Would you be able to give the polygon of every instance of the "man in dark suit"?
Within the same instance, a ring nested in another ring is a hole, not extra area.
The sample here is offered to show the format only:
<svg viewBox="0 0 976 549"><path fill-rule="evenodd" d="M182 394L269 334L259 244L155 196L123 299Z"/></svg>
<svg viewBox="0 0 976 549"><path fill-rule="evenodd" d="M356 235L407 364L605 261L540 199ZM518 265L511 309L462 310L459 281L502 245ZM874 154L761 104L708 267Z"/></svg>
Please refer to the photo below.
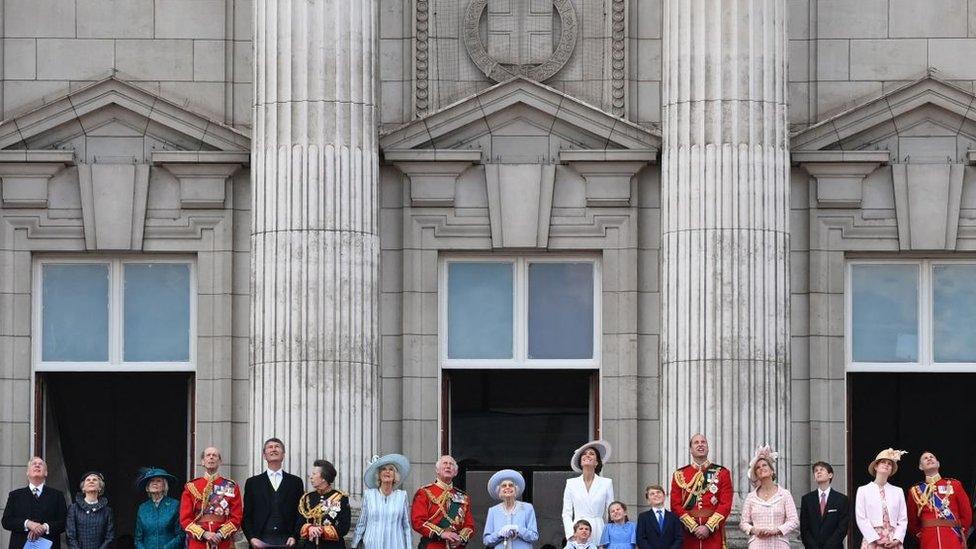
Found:
<svg viewBox="0 0 976 549"><path fill-rule="evenodd" d="M298 503L304 492L304 484L299 477L283 471L282 464L285 454L285 444L277 438L271 438L264 442L263 456L268 465L266 471L247 479L244 489L244 506L242 526L245 535L254 549L262 549L272 547L292 547L296 542L292 532L297 516Z"/></svg>
<svg viewBox="0 0 976 549"><path fill-rule="evenodd" d="M65 531L67 510L64 493L45 485L48 470L45 462L42 458L35 456L29 462L27 468L28 487L21 488L11 491L8 496L2 519L2 527L11 532L9 549L21 549L28 540L36 540L41 537L52 541L52 549L60 549L60 536Z"/></svg>
<svg viewBox="0 0 976 549"><path fill-rule="evenodd" d="M812 466L815 481L819 487L801 498L800 517L801 540L806 549L843 549L843 542L848 533L850 518L850 502L847 496L831 488L830 484L833 477L833 470L831 464L821 461Z"/></svg>
<svg viewBox="0 0 976 549"><path fill-rule="evenodd" d="M651 509L639 514L636 535L638 549L681 549L684 535L684 528L678 519L671 511L667 510L665 505L666 495L663 487L659 485L649 485L645 491L645 497Z"/></svg>

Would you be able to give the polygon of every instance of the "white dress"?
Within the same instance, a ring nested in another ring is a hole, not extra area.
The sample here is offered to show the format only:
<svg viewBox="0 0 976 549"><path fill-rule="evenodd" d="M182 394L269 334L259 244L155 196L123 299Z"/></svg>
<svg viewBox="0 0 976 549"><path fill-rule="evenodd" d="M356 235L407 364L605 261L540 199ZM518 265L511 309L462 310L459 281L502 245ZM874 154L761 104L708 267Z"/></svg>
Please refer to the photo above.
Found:
<svg viewBox="0 0 976 549"><path fill-rule="evenodd" d="M600 540L605 522L609 505L614 501L614 495L612 479L595 475L589 490L587 491L582 475L578 477L567 479L564 491L562 515L565 535L568 540L573 534L573 525L577 520L584 519L590 523L592 532L590 538L592 540Z"/></svg>

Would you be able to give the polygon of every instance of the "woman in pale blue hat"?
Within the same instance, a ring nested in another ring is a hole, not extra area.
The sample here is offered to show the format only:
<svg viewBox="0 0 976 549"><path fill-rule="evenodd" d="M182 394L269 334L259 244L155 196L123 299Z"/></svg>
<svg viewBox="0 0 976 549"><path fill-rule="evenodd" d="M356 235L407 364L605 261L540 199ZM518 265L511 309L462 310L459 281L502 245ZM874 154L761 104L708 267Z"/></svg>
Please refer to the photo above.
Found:
<svg viewBox="0 0 976 549"><path fill-rule="evenodd" d="M411 544L410 505L405 491L399 488L403 478L409 474L410 463L405 456L398 454L388 454L372 460L364 474L364 483L367 488L364 492L361 511L356 527L351 547L355 549L362 543L366 549L408 549Z"/></svg>
<svg viewBox="0 0 976 549"><path fill-rule="evenodd" d="M179 523L179 502L168 496L169 485L176 482L175 477L161 468L147 468L141 470L137 485L139 490L147 493L148 499L140 505L137 511L134 539L135 549L182 549L186 542L186 535Z"/></svg>
<svg viewBox="0 0 976 549"><path fill-rule="evenodd" d="M502 502L489 509L484 530L483 542L486 547L500 547L506 549L532 549L532 543L538 540L538 529L534 509L531 504L518 500L525 488L524 478L519 472L509 469L496 472L487 483L489 496Z"/></svg>

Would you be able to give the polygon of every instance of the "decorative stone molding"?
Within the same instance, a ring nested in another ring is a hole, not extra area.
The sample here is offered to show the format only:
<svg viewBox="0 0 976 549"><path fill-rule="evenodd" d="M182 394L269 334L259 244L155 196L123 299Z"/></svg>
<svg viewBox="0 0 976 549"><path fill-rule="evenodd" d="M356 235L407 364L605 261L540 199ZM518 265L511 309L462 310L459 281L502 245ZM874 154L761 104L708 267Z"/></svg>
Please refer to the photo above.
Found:
<svg viewBox="0 0 976 549"><path fill-rule="evenodd" d="M798 164L817 180L817 199L819 207L830 208L860 208L862 199L862 182L865 177L890 160L889 151L842 151L826 150L821 151L793 152L792 161Z"/></svg>
<svg viewBox="0 0 976 549"><path fill-rule="evenodd" d="M555 164L502 164L492 163L485 165L492 243L493 249L518 248L546 248L548 244L555 173Z"/></svg>
<svg viewBox="0 0 976 549"><path fill-rule="evenodd" d="M46 208L48 204L48 182L53 175L59 172L66 166L74 162L74 151L16 150L0 151L0 198L4 208Z"/></svg>
<svg viewBox="0 0 976 549"><path fill-rule="evenodd" d="M428 30L429 18L429 0L416 0L415 7L415 104L416 112L418 117L427 113L429 102L429 84L428 79L429 57L429 34Z"/></svg>
<svg viewBox="0 0 976 549"><path fill-rule="evenodd" d="M626 207L631 205L631 179L643 168L656 160L656 150L562 150L560 154L560 161L568 164L583 177L586 183L586 206L591 207Z"/></svg>
<svg viewBox="0 0 976 549"><path fill-rule="evenodd" d="M81 163L78 167L86 250L142 250L148 192L149 164Z"/></svg>
<svg viewBox="0 0 976 549"><path fill-rule="evenodd" d="M626 70L626 42L625 38L626 18L626 11L625 0L613 0L611 12L611 73L611 112L616 116L625 116L626 91L624 77Z"/></svg>
<svg viewBox="0 0 976 549"><path fill-rule="evenodd" d="M180 184L180 204L183 209L211 209L224 208L226 180L249 162L249 153L244 153L217 151L186 151L170 152L153 152L152 163L160 165L176 177Z"/></svg>
<svg viewBox="0 0 976 549"><path fill-rule="evenodd" d="M410 179L410 187L411 205L415 207L454 207L456 179L474 163L481 160L481 150L455 150L415 149L413 150L393 150L385 151L384 156L387 161L392 161L396 167Z"/></svg>
<svg viewBox="0 0 976 549"><path fill-rule="evenodd" d="M898 163L892 165L892 171L898 231L899 248L903 251L934 250L956 250L965 163L929 164L910 164ZM945 220L945 223L934 223L933 220Z"/></svg>
<svg viewBox="0 0 976 549"><path fill-rule="evenodd" d="M487 76L497 82L503 82L517 76L522 76L537 81L542 82L552 77L567 63L576 47L579 33L579 24L576 12L570 0L551 0L560 18L562 28L559 41L548 59L539 64L504 65L490 56L486 47L481 38L480 25L489 0L471 0L467 6L462 24L462 40L469 55L477 67ZM418 25L420 14L418 6Z"/></svg>

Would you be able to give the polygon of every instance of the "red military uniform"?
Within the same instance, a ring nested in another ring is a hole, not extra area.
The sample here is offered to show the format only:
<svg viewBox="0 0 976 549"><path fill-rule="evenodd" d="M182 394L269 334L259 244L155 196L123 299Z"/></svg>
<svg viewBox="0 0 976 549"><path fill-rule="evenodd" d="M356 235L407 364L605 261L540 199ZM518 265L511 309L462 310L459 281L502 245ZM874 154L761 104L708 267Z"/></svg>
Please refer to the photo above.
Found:
<svg viewBox="0 0 976 549"><path fill-rule="evenodd" d="M965 549L967 533L972 521L972 509L969 498L958 480L936 476L912 486L907 497L908 531L919 539L921 549Z"/></svg>
<svg viewBox="0 0 976 549"><path fill-rule="evenodd" d="M684 534L683 549L720 549L725 547L725 523L732 509L733 489L729 470L719 465L706 463L700 467L693 463L679 469L673 474L670 497L672 510L690 533L701 525L706 525L713 533L704 539L700 539L691 534Z"/></svg>
<svg viewBox="0 0 976 549"><path fill-rule="evenodd" d="M222 541L217 545L218 549L229 549L232 545L232 536L240 527L243 513L241 488L232 480L216 475L212 477L199 477L187 483L182 494L180 509L180 524L188 534L188 549L207 549L207 542L202 538L205 532L217 532L223 537Z"/></svg>
<svg viewBox="0 0 976 549"><path fill-rule="evenodd" d="M462 491L439 480L418 489L413 499L411 511L411 521L413 529L421 535L427 543L427 549L446 549L449 545L439 536L446 531L452 531L458 534L465 545L474 533L475 525L470 509L470 498Z"/></svg>

